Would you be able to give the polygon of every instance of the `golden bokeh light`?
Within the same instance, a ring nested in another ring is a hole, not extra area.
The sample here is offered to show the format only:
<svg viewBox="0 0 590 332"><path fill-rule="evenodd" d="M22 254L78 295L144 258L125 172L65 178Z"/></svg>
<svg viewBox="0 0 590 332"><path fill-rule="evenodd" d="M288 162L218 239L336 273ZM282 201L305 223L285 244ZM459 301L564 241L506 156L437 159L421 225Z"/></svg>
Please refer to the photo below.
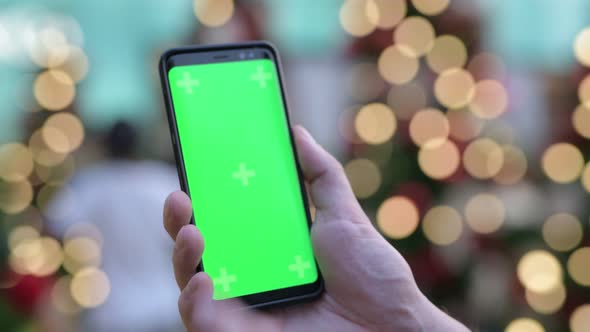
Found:
<svg viewBox="0 0 590 332"><path fill-rule="evenodd" d="M493 80L484 80L476 83L475 86L475 92L470 103L470 109L479 117L483 119L492 119L496 118L505 112L508 106L508 95L504 87L500 82Z"/></svg>
<svg viewBox="0 0 590 332"><path fill-rule="evenodd" d="M394 31L394 40L401 50L411 56L418 57L424 55L431 50L434 45L435 31L431 23L425 18L418 16L413 16L404 19Z"/></svg>
<svg viewBox="0 0 590 332"><path fill-rule="evenodd" d="M56 68L61 71L66 73L70 78L76 82L80 82L87 76L89 69L89 65L88 58L85 52L79 47L70 45L69 48L69 53L67 58L63 64Z"/></svg>
<svg viewBox="0 0 590 332"><path fill-rule="evenodd" d="M536 293L546 293L559 286L562 282L562 269L557 258L550 253L544 250L534 250L525 254L519 261L517 267L517 275L522 285L526 288Z"/></svg>
<svg viewBox="0 0 590 332"><path fill-rule="evenodd" d="M230 20L234 13L234 0L194 0L194 12L198 20L204 25L210 27L218 27L223 25Z"/></svg>
<svg viewBox="0 0 590 332"><path fill-rule="evenodd" d="M25 226L20 226L16 227L10 231L8 238L8 246L10 250L14 250L19 244L25 241L29 241L30 240L39 238L40 236L39 230L33 227L28 225L23 225Z"/></svg>
<svg viewBox="0 0 590 332"><path fill-rule="evenodd" d="M584 304L575 309L570 318L570 322L569 323L571 332L590 332L590 304Z"/></svg>
<svg viewBox="0 0 590 332"><path fill-rule="evenodd" d="M387 237L394 239L402 239L408 237L415 231L418 226L419 220L419 212L413 201L403 196L395 196L387 199L381 204L377 212L377 223L380 230Z"/></svg>
<svg viewBox="0 0 590 332"><path fill-rule="evenodd" d="M366 101L373 100L380 96L386 88L386 83L380 75L376 64L369 62L355 64L350 71L348 81L348 92L355 100L362 101Z"/></svg>
<svg viewBox="0 0 590 332"><path fill-rule="evenodd" d="M422 227L424 233L427 239L433 243L439 245L450 245L459 239L463 230L462 218L458 212L453 208L449 206L437 206L430 209L423 218Z"/></svg>
<svg viewBox="0 0 590 332"><path fill-rule="evenodd" d="M569 251L579 245L582 240L583 234L583 228L577 217L567 213L560 213L550 216L544 223L542 230L543 237L546 243L553 249L559 251Z"/></svg>
<svg viewBox="0 0 590 332"><path fill-rule="evenodd" d="M590 138L590 109L584 104L580 104L575 110L572 115L572 123L574 128L578 134L586 138Z"/></svg>
<svg viewBox="0 0 590 332"><path fill-rule="evenodd" d="M379 12L379 8L373 0L345 0L340 8L339 17L342 28L349 34L355 37L363 37L373 32L376 28L378 22L381 22Z"/></svg>
<svg viewBox="0 0 590 332"><path fill-rule="evenodd" d="M98 243L94 239L87 237L75 237L65 241L64 246L64 268L69 272L73 274L83 268L91 266L98 267L101 262L101 249Z"/></svg>
<svg viewBox="0 0 590 332"><path fill-rule="evenodd" d="M347 163L344 167L345 172L356 197L360 199L364 199L370 197L378 190L381 183L381 173L377 165L373 161L366 159L356 159Z"/></svg>
<svg viewBox="0 0 590 332"><path fill-rule="evenodd" d="M32 153L34 159L37 163L48 167L57 165L63 162L67 155L63 153L58 153L48 147L44 139L41 129L37 129L39 130L34 131L29 140L29 148Z"/></svg>
<svg viewBox="0 0 590 332"><path fill-rule="evenodd" d="M475 95L475 83L470 73L463 69L449 69L438 76L435 82L434 91L435 96L440 103L445 106L451 108L460 108L470 103Z"/></svg>
<svg viewBox="0 0 590 332"><path fill-rule="evenodd" d="M589 193L590 193L590 162L586 164L582 173L581 180L583 188Z"/></svg>
<svg viewBox="0 0 590 332"><path fill-rule="evenodd" d="M448 137L450 132L450 126L445 114L439 110L432 108L426 108L415 114L409 124L409 131L412 141L417 145L421 147L434 148L443 144L444 144Z"/></svg>
<svg viewBox="0 0 590 332"><path fill-rule="evenodd" d="M57 153L67 154L79 148L83 141L85 132L82 124L78 117L77 117L71 113L64 112L60 112L49 117L44 124L41 130L42 136L47 146Z"/></svg>
<svg viewBox="0 0 590 332"><path fill-rule="evenodd" d="M590 108L590 74L589 74L582 80L578 88L578 95L581 103L587 107Z"/></svg>
<svg viewBox="0 0 590 332"><path fill-rule="evenodd" d="M505 207L502 201L494 195L490 194L479 194L470 198L466 205L464 210L466 221L467 223L474 232L482 234L489 234L497 231L501 227L505 220L506 212Z"/></svg>
<svg viewBox="0 0 590 332"><path fill-rule="evenodd" d="M590 247L583 247L574 251L570 256L567 262L567 268L568 272L573 280L580 285L590 287L590 270L589 266L590 258Z"/></svg>
<svg viewBox="0 0 590 332"><path fill-rule="evenodd" d="M66 314L75 314L81 311L81 307L76 303L72 296L70 291L71 283L71 276L62 276L56 281L51 290L50 296L52 305L60 312Z"/></svg>
<svg viewBox="0 0 590 332"><path fill-rule="evenodd" d="M68 74L59 70L47 70L38 75L34 83L33 92L38 104L44 108L52 111L61 110L69 106L74 100L76 92L74 82Z"/></svg>
<svg viewBox="0 0 590 332"><path fill-rule="evenodd" d="M484 124L482 120L477 117L471 112L465 108L461 108L457 109L450 109L445 113L450 127L450 136L461 141L468 141L478 136L482 131Z"/></svg>
<svg viewBox="0 0 590 332"><path fill-rule="evenodd" d="M7 144L0 145L0 179L7 181L23 181L31 174L34 165L32 153L30 151L26 146L20 143L9 143Z"/></svg>
<svg viewBox="0 0 590 332"><path fill-rule="evenodd" d="M400 22L405 16L407 12L407 7L406 0L371 0L367 5L367 12L373 11L376 9L378 12L378 16L371 12L367 15L369 20L378 27L384 29L388 29L392 28Z"/></svg>
<svg viewBox="0 0 590 332"><path fill-rule="evenodd" d="M93 308L99 306L104 303L110 294L111 286L108 276L102 271L94 267L87 267L77 272L72 279L70 286L71 295L76 302L83 308Z"/></svg>
<svg viewBox="0 0 590 332"><path fill-rule="evenodd" d="M578 61L585 66L590 67L590 28L586 28L579 32L575 39L574 44L574 53Z"/></svg>
<svg viewBox="0 0 590 332"><path fill-rule="evenodd" d="M35 173L40 180L46 183L64 183L74 174L75 168L75 161L72 155L68 155L65 160L61 163L57 165L53 166L47 166L39 164L35 164Z"/></svg>
<svg viewBox="0 0 590 332"><path fill-rule="evenodd" d="M417 10L423 14L431 16L437 15L441 13L446 10L450 3L450 0L412 0L412 3Z"/></svg>
<svg viewBox="0 0 590 332"><path fill-rule="evenodd" d="M557 143L550 146L544 153L542 157L542 167L545 174L553 181L559 183L570 183L576 180L581 174L584 164L584 159L582 154L577 147L569 143Z"/></svg>
<svg viewBox="0 0 590 332"><path fill-rule="evenodd" d="M51 68L58 66L64 63L69 55L69 46L64 32L54 27L44 27L35 34L36 39L34 42L30 43L28 49L31 60L40 67Z"/></svg>
<svg viewBox="0 0 590 332"><path fill-rule="evenodd" d="M449 35L442 35L435 39L433 47L426 55L426 61L429 67L435 72L440 74L447 70L461 68L467 63L467 50L463 42L455 36Z"/></svg>
<svg viewBox="0 0 590 332"><path fill-rule="evenodd" d="M395 112L395 113L399 118L407 120L411 118L417 111L426 107L427 103L427 95L423 86L416 82L411 82L406 84L392 86L387 96L387 103Z"/></svg>
<svg viewBox="0 0 590 332"><path fill-rule="evenodd" d="M545 332L545 330L541 324L537 321L533 319L529 318L518 318L509 323L504 332Z"/></svg>
<svg viewBox="0 0 590 332"><path fill-rule="evenodd" d="M381 144L391 139L395 132L397 127L397 122L394 113L387 105L380 103L371 103L361 108L356 117L354 125L357 135L365 142L371 144Z"/></svg>
<svg viewBox="0 0 590 332"><path fill-rule="evenodd" d="M0 210L7 214L16 214L25 210L31 203L33 199L33 189L31 183L25 179L24 181L12 182L4 182L0 181Z"/></svg>
<svg viewBox="0 0 590 332"><path fill-rule="evenodd" d="M505 78L506 74L506 66L501 58L496 55L490 53L482 52L484 53L479 53L472 57L467 66L467 70L473 75L474 79L478 81L490 79L493 80L501 80Z"/></svg>
<svg viewBox="0 0 590 332"><path fill-rule="evenodd" d="M428 176L433 179L439 180L447 178L454 174L458 168L460 163L460 153L456 145L451 141L447 140L442 144L433 147L429 146L422 147L419 151L418 158L419 165L422 171Z"/></svg>
<svg viewBox="0 0 590 332"><path fill-rule="evenodd" d="M556 312L561 309L565 301L566 297L566 291L564 285L560 284L555 288L547 292L543 293L536 293L531 290L527 289L525 291L525 298L530 307L537 312L543 314L552 314Z"/></svg>
<svg viewBox="0 0 590 332"><path fill-rule="evenodd" d="M69 227L66 231L63 238L63 242L66 243L71 240L80 237L92 239L96 243L102 248L103 240L102 234L99 228L93 224L84 222L79 222Z"/></svg>
<svg viewBox="0 0 590 332"><path fill-rule="evenodd" d="M380 55L378 61L378 66L381 76L387 81L394 84L403 84L413 80L417 73L419 68L419 63L418 59L410 55L397 45L393 45L386 48Z"/></svg>
<svg viewBox="0 0 590 332"><path fill-rule="evenodd" d="M518 147L511 145L502 145L503 159L502 167L494 177L494 181L499 184L508 185L514 184L520 181L526 174L528 167L527 159L525 153Z"/></svg>
<svg viewBox="0 0 590 332"><path fill-rule="evenodd" d="M481 138L475 140L468 145L465 150L463 156L463 164L466 171L475 178L482 179L488 179L493 177L499 173L504 163L504 153L501 147L494 141L488 138Z"/></svg>
<svg viewBox="0 0 590 332"><path fill-rule="evenodd" d="M11 266L19 273L24 274L30 274L41 277L51 275L61 266L63 259L63 255L60 244L54 239L50 237L43 237L39 238L32 238L25 240L19 242L11 252L10 262Z"/></svg>

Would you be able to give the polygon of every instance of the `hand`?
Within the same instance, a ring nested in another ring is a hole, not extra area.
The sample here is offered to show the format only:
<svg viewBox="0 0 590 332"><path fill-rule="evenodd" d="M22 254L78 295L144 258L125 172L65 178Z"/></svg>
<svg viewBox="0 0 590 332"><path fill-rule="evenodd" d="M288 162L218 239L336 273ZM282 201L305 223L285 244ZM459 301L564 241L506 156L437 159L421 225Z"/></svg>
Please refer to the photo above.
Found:
<svg viewBox="0 0 590 332"><path fill-rule="evenodd" d="M309 186L311 200L316 208L316 218L311 230L313 249L325 282L326 292L315 302L266 311L236 310L241 304L236 300L220 302L212 299L213 287L210 277L204 272L194 273L204 251L204 240L196 227L189 224L192 213L191 201L183 192L176 192L170 195L165 203L164 216L164 226L175 242L173 261L176 280L181 290L178 304L181 316L188 331L218 332L233 331L410 331L468 331L465 327L445 314L428 301L418 288L406 261L374 228L355 199L341 165L315 141L303 127L295 127L294 131L299 158L304 176Z"/></svg>

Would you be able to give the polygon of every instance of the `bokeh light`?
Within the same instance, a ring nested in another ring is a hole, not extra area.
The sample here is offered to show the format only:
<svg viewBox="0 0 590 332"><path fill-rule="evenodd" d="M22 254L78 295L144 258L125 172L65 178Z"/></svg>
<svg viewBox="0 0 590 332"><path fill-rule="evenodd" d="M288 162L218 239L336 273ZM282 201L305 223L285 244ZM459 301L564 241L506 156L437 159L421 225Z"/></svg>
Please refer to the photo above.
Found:
<svg viewBox="0 0 590 332"><path fill-rule="evenodd" d="M38 75L34 83L33 92L38 104L44 108L52 111L61 110L69 106L73 101L75 97L76 91L73 79L65 72L58 70L47 70Z"/></svg>
<svg viewBox="0 0 590 332"><path fill-rule="evenodd" d="M470 143L466 148L463 155L463 164L466 171L475 178L482 179L492 178L500 172L504 162L504 153L501 147L494 141L488 138L480 138Z"/></svg>
<svg viewBox="0 0 590 332"><path fill-rule="evenodd" d="M581 103L587 107L590 108L590 74L589 74L582 80L578 88L578 95Z"/></svg>
<svg viewBox="0 0 590 332"><path fill-rule="evenodd" d="M101 247L102 247L103 243L103 237L101 232L98 227L93 224L85 222L78 222L69 227L66 231L63 237L63 242L66 243L73 239L82 237L91 239Z"/></svg>
<svg viewBox="0 0 590 332"><path fill-rule="evenodd" d="M394 239L401 239L410 236L417 228L419 221L419 212L413 201L403 196L395 196L387 199L381 204L377 212L377 223L380 230L387 237Z"/></svg>
<svg viewBox="0 0 590 332"><path fill-rule="evenodd" d="M440 103L445 106L451 108L460 108L470 103L474 97L475 93L475 83L470 73L463 69L449 69L438 76L435 82L434 91L435 96Z"/></svg>
<svg viewBox="0 0 590 332"><path fill-rule="evenodd" d="M399 118L407 120L411 118L417 111L426 107L427 103L427 95L424 87L417 82L412 82L405 84L392 86L387 96L387 103L394 111Z"/></svg>
<svg viewBox="0 0 590 332"><path fill-rule="evenodd" d="M570 318L570 326L571 332L590 332L590 304L585 304L575 309Z"/></svg>
<svg viewBox="0 0 590 332"><path fill-rule="evenodd" d="M418 59L410 55L401 47L397 45L392 45L385 49L380 55L378 61L378 65L379 71L383 78L389 82L395 84L403 84L413 80L417 73L419 68L419 63Z"/></svg>
<svg viewBox="0 0 590 332"><path fill-rule="evenodd" d="M233 15L234 11L234 0L194 0L194 12L198 20L204 25L210 27L218 27L223 25L229 21Z"/></svg>
<svg viewBox="0 0 590 332"><path fill-rule="evenodd" d="M530 307L537 312L543 314L552 314L556 312L561 309L566 299L566 291L564 286L565 285L561 284L547 292L543 293L536 293L529 289L525 289L525 298Z"/></svg>
<svg viewBox="0 0 590 332"><path fill-rule="evenodd" d="M578 134L586 138L590 138L590 109L584 104L580 104L575 110L572 115L572 123L574 128Z"/></svg>
<svg viewBox="0 0 590 332"><path fill-rule="evenodd" d="M414 143L419 146L434 148L443 144L448 138L450 131L450 126L445 114L439 110L432 108L428 108L420 111L414 115L409 124L409 130L410 136Z"/></svg>
<svg viewBox="0 0 590 332"><path fill-rule="evenodd" d="M90 266L98 267L101 261L101 249L99 244L94 239L87 237L75 237L64 241L64 261L63 265L66 270L71 273L74 274L81 269Z"/></svg>
<svg viewBox="0 0 590 332"><path fill-rule="evenodd" d="M590 247L583 247L574 251L570 256L567 262L567 268L568 272L573 280L580 285L590 287L590 270L589 266L590 258Z"/></svg>
<svg viewBox="0 0 590 332"><path fill-rule="evenodd" d="M19 226L12 229L9 234L8 239L8 248L13 251L20 243L31 240L39 238L40 234L39 230L33 227L28 225Z"/></svg>
<svg viewBox="0 0 590 332"><path fill-rule="evenodd" d="M582 241L583 233L583 229L581 224L577 217L567 213L559 213L551 216L547 219L543 225L542 232L545 242L553 249L559 251L568 251L576 247Z"/></svg>
<svg viewBox="0 0 590 332"><path fill-rule="evenodd" d="M493 178L496 183L507 185L511 185L520 181L526 174L528 167L528 162L525 154L519 147L511 145L502 145L503 159L502 166L497 174Z"/></svg>
<svg viewBox="0 0 590 332"><path fill-rule="evenodd" d="M56 281L51 290L51 300L52 304L60 313L69 314L75 314L81 311L81 307L76 303L72 296L70 291L71 283L71 276L62 276Z"/></svg>
<svg viewBox="0 0 590 332"><path fill-rule="evenodd" d="M433 147L429 146L422 147L419 151L418 156L418 160L420 168L425 174L431 178L439 180L450 177L458 169L460 162L460 153L456 145L451 141L447 140L442 144Z"/></svg>
<svg viewBox="0 0 590 332"><path fill-rule="evenodd" d="M59 112L61 113L54 114L47 119L41 130L42 136L47 146L57 153L69 153L79 148L83 141L85 132L82 124L78 117L70 113L64 112Z"/></svg>
<svg viewBox="0 0 590 332"><path fill-rule="evenodd" d="M433 46L426 56L426 61L429 67L435 72L440 74L449 69L455 69L463 67L467 61L467 50L463 42L455 36L449 35L443 35L436 38Z"/></svg>
<svg viewBox="0 0 590 332"><path fill-rule="evenodd" d="M434 45L435 33L434 29L431 23L423 17L417 16L405 18L394 31L394 40L401 50L414 57L419 57L430 51Z"/></svg>
<svg viewBox="0 0 590 332"><path fill-rule="evenodd" d="M481 134L484 124L482 120L476 116L466 108L461 108L457 109L450 109L445 113L450 127L450 136L461 141L469 141Z"/></svg>
<svg viewBox="0 0 590 332"><path fill-rule="evenodd" d="M37 129L31 136L29 140L29 148L32 153L35 162L48 167L57 165L63 162L68 154L60 153L56 152L49 147L46 143L42 133L42 129Z"/></svg>
<svg viewBox="0 0 590 332"><path fill-rule="evenodd" d="M73 277L70 286L71 293L73 298L81 307L88 308L96 307L104 303L110 294L111 286L108 276L102 271L94 267L87 267L77 272Z"/></svg>
<svg viewBox="0 0 590 332"><path fill-rule="evenodd" d="M574 44L574 53L578 61L585 66L590 67L590 28L586 28L579 32L575 39Z"/></svg>
<svg viewBox="0 0 590 332"><path fill-rule="evenodd" d="M22 181L12 182L4 182L0 181L0 210L8 214L15 214L25 210L31 203L33 199L33 189L31 183L27 180Z"/></svg>
<svg viewBox="0 0 590 332"><path fill-rule="evenodd" d="M69 45L69 51L68 56L63 64L55 68L65 73L75 82L79 82L85 79L89 71L89 63L88 58L85 52L80 47Z"/></svg>
<svg viewBox="0 0 590 332"><path fill-rule="evenodd" d="M460 236L463 229L462 219L459 213L453 208L449 206L437 206L430 209L425 215L422 222L422 228L426 238L436 245L448 245L454 243Z"/></svg>
<svg viewBox="0 0 590 332"><path fill-rule="evenodd" d="M514 320L506 327L505 332L545 332L545 330L541 324L537 321L533 319L529 318L519 318Z"/></svg>
<svg viewBox="0 0 590 332"><path fill-rule="evenodd" d="M415 8L423 14L432 16L437 15L443 12L450 4L450 0L412 0L412 4L413 4Z"/></svg>
<svg viewBox="0 0 590 332"><path fill-rule="evenodd" d="M27 147L20 143L10 143L6 144L0 145L0 179L7 181L23 181L30 175L34 167L32 154Z"/></svg>
<svg viewBox="0 0 590 332"><path fill-rule="evenodd" d="M590 193L590 162L585 165L581 178L582 184L582 185L587 192Z"/></svg>
<svg viewBox="0 0 590 332"><path fill-rule="evenodd" d="M35 173L39 179L43 182L48 183L64 183L74 174L76 165L73 155L68 155L64 161L54 166L47 166L40 164L35 164Z"/></svg>
<svg viewBox="0 0 590 332"><path fill-rule="evenodd" d="M390 108L387 105L379 103L372 103L361 108L356 117L354 123L357 135L365 142L371 144L380 144L391 139L395 132L397 127L397 122L394 114Z"/></svg>
<svg viewBox="0 0 590 332"><path fill-rule="evenodd" d="M66 36L64 32L52 26L46 26L35 33L32 37L35 39L28 43L29 56L34 63L40 67L51 68L58 66L64 63L69 55L70 50Z"/></svg>
<svg viewBox="0 0 590 332"><path fill-rule="evenodd" d="M47 276L54 273L61 265L63 260L63 255L60 244L54 238L48 237L43 237L39 238L31 238L19 242L11 252L10 263L12 268L19 273L24 274L31 274L37 276Z"/></svg>
<svg viewBox="0 0 590 332"><path fill-rule="evenodd" d="M550 146L544 153L542 157L542 166L543 170L548 177L555 182L560 183L569 183L575 181L580 176L584 163L583 155L577 147L569 143L557 143Z"/></svg>
<svg viewBox="0 0 590 332"><path fill-rule="evenodd" d="M369 20L378 27L384 29L388 29L392 28L398 24L405 16L407 12L407 7L406 0L370 0L372 3L367 3L368 8L365 10L369 11L377 9L378 15L371 14L367 15ZM371 7L376 8L371 10Z"/></svg>
<svg viewBox="0 0 590 332"><path fill-rule="evenodd" d="M508 104L508 95L504 87L500 82L493 80L485 80L475 83L475 92L473 98L470 103L470 109L479 117L485 119L491 119L496 118L506 111Z"/></svg>
<svg viewBox="0 0 590 332"><path fill-rule="evenodd" d="M505 207L502 201L494 195L482 193L484 194L478 194L470 198L466 205L464 210L466 221L470 228L475 232L483 234L489 234L497 231L501 227L504 222L506 215Z"/></svg>
<svg viewBox="0 0 590 332"><path fill-rule="evenodd" d="M354 193L357 198L363 199L372 196L378 189L381 183L381 174L379 168L373 161L366 159L356 159L349 162L345 165L344 169Z"/></svg>
<svg viewBox="0 0 590 332"><path fill-rule="evenodd" d="M557 258L550 253L544 250L533 250L522 256L517 265L517 274L522 285L534 292L539 293L546 293L559 286L562 282L562 269Z"/></svg>
<svg viewBox="0 0 590 332"><path fill-rule="evenodd" d="M373 0L345 0L342 5L339 15L341 25L346 32L355 37L362 37L367 35L374 31L380 21L379 9Z"/></svg>

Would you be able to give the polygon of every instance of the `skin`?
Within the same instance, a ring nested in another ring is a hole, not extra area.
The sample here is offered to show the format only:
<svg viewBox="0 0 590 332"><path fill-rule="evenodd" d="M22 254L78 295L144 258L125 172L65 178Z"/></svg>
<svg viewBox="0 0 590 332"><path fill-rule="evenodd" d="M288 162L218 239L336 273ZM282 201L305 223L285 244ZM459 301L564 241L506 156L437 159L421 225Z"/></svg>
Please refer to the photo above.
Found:
<svg viewBox="0 0 590 332"><path fill-rule="evenodd" d="M204 272L195 273L205 247L203 237L195 226L189 224L192 214L191 202L187 195L180 191L172 193L166 201L164 211L164 227L175 242L173 261L176 280L181 291L178 303L180 314L187 330L191 332L262 331L342 331L469 331L464 326L435 307L419 290L407 262L374 228L356 200L340 163L320 146L304 128L298 126L293 128L300 164L309 189L310 198L316 208L316 217L311 230L313 249L325 282L326 291L317 301L269 311L251 310L238 310L242 305L237 301L213 301L213 280Z"/></svg>

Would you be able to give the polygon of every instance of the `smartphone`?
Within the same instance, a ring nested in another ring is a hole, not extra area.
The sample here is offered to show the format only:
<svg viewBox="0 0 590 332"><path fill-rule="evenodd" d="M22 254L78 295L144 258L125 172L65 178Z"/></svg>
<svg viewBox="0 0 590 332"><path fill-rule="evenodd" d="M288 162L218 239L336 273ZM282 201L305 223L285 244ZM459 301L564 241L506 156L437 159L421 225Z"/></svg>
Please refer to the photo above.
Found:
<svg viewBox="0 0 590 332"><path fill-rule="evenodd" d="M313 299L319 296L323 290L323 282L313 254L310 236L311 219L303 180L296 155L289 119L278 53L272 45L266 42L250 42L238 44L188 47L167 50L160 59L160 75L181 187L191 198L193 205L193 221L201 232L205 241L205 248L199 270L206 271L214 281L214 299L242 298L248 306L259 307Z"/></svg>

